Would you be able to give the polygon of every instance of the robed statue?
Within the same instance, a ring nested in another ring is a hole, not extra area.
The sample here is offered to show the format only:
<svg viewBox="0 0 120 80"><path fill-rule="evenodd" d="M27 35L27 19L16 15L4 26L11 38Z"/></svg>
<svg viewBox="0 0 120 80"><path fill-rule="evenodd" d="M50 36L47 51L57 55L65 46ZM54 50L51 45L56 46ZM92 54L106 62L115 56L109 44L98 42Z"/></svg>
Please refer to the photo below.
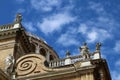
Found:
<svg viewBox="0 0 120 80"><path fill-rule="evenodd" d="M14 61L14 57L10 54L6 57L5 62L5 70L7 74L9 74L13 71Z"/></svg>

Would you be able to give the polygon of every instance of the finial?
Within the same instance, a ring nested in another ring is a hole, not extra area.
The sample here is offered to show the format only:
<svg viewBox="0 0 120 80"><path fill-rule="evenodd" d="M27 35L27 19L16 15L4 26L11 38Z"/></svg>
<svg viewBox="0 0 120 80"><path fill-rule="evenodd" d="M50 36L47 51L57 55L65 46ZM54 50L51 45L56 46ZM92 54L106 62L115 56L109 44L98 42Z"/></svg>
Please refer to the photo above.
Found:
<svg viewBox="0 0 120 80"><path fill-rule="evenodd" d="M101 46L101 43L99 41L96 45L96 51L99 51Z"/></svg>
<svg viewBox="0 0 120 80"><path fill-rule="evenodd" d="M66 55L67 57L70 56L70 52L71 51L67 50Z"/></svg>
<svg viewBox="0 0 120 80"><path fill-rule="evenodd" d="M17 13L15 21L17 23L21 23L22 19L22 15L19 13Z"/></svg>

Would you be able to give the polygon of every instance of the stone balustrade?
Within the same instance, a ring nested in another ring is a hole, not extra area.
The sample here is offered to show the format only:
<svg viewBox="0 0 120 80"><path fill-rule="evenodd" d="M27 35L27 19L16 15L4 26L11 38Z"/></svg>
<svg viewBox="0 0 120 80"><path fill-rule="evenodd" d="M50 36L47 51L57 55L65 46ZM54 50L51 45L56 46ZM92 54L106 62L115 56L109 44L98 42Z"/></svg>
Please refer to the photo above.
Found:
<svg viewBox="0 0 120 80"><path fill-rule="evenodd" d="M14 28L14 25L10 24L8 25L4 25L0 27L0 31L2 31L12 29Z"/></svg>
<svg viewBox="0 0 120 80"><path fill-rule="evenodd" d="M97 58L95 58L96 56L95 56L96 54L100 54L100 53L92 53L90 54L90 58L87 58L85 59L82 55L78 55L78 56L71 56L72 57L64 58L64 59L53 60L49 62L49 67L51 67L51 68L55 68L55 67L61 67L66 65L74 64L75 62L80 61L82 62L82 61L89 61L89 60L98 59L102 57L97 57ZM70 61L65 61L69 59ZM70 62L70 63L66 63L66 62ZM71 62L70 62L71 61Z"/></svg>
<svg viewBox="0 0 120 80"><path fill-rule="evenodd" d="M0 26L0 31L11 30L11 29L20 28L21 25L18 23L14 24L11 24Z"/></svg>
<svg viewBox="0 0 120 80"><path fill-rule="evenodd" d="M61 67L66 65L66 63L65 63L67 59L70 59L71 61L71 63L67 63L67 65L70 64L72 64L76 62L77 61L83 60L81 55L77 55L79 56L74 56L67 58L57 60L53 60L49 62L49 67Z"/></svg>
<svg viewBox="0 0 120 80"><path fill-rule="evenodd" d="M58 60L54 60L49 62L49 67L58 67L66 65L65 64L65 59L60 59Z"/></svg>

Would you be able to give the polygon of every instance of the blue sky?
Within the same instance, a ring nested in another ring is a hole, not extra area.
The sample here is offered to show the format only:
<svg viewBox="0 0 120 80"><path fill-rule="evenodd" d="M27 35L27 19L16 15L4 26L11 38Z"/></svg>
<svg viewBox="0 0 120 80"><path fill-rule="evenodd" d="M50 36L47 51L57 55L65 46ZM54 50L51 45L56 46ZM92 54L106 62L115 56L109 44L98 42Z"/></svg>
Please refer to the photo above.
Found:
<svg viewBox="0 0 120 80"><path fill-rule="evenodd" d="M120 6L120 0L9 0L0 0L0 25L11 23L13 22L17 13L22 13L23 17L22 25L26 28L26 30L32 33L37 35L45 40L48 44L54 48L61 58L65 57L65 52L70 49L71 55L78 55L80 54L78 48L78 47L82 45L83 42L87 42L91 52L95 51L95 46L96 42L101 42L102 44L101 53L103 58L106 58L108 63L111 74L113 80L120 80L120 35Z"/></svg>

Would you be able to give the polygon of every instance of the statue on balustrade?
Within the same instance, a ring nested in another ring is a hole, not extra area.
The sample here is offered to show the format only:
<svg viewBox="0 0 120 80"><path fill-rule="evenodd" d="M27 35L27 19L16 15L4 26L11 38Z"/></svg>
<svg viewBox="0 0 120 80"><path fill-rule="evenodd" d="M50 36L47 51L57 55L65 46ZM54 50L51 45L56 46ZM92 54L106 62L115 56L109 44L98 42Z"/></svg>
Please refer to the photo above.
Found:
<svg viewBox="0 0 120 80"><path fill-rule="evenodd" d="M90 58L89 49L87 46L87 43L83 43L85 44L79 48L82 56L84 60L85 59L89 59Z"/></svg>
<svg viewBox="0 0 120 80"><path fill-rule="evenodd" d="M100 51L101 43L97 43L96 46L96 52L99 52Z"/></svg>
<svg viewBox="0 0 120 80"><path fill-rule="evenodd" d="M20 23L22 20L22 16L19 12L16 16L15 22Z"/></svg>

